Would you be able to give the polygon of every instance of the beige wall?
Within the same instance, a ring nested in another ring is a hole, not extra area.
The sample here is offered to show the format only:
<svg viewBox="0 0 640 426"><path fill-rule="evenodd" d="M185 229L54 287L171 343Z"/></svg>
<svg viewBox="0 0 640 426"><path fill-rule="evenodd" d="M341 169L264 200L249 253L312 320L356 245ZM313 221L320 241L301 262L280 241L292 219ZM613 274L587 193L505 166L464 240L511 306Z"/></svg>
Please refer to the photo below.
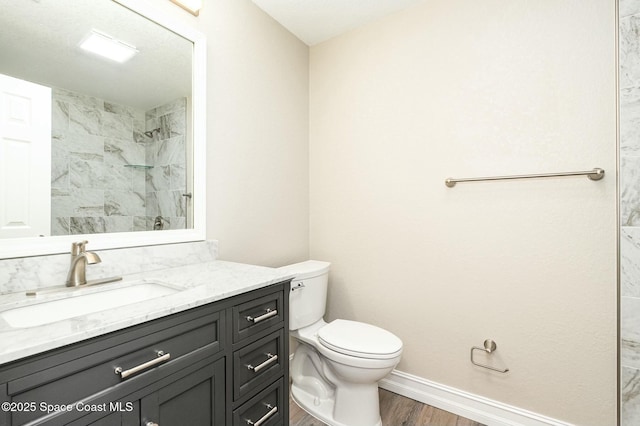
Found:
<svg viewBox="0 0 640 426"><path fill-rule="evenodd" d="M406 350L398 369L446 385L582 426L616 424L616 126L615 1L594 0L488 1L461 0L432 0L310 49L310 142L311 258L332 261L328 318L356 319L383 326L403 338ZM603 167L608 174L600 183L581 178L466 184L448 190L444 178L578 170ZM470 365L469 349L489 338L497 341L496 365L507 365L511 371L503 375Z"/></svg>
<svg viewBox="0 0 640 426"><path fill-rule="evenodd" d="M152 0L156 6L185 24L194 27L206 36L208 45L207 82L208 147L207 158L207 237L219 240L220 259L272 266L308 259L309 236L308 161L308 47L259 9L249 0L226 0L206 1L199 17L194 17L167 0Z"/></svg>
<svg viewBox="0 0 640 426"><path fill-rule="evenodd" d="M152 0L157 6L204 33L208 39L208 237L219 239L222 259L276 266L310 257L333 262L328 318L350 318L378 324L398 334L406 343L400 370L434 381L552 417L588 426L615 423L616 361L615 84L615 1L545 0L534 2L434 0L310 49L305 46L247 0L208 1L197 19L164 0ZM582 178L462 185L448 190L442 182L447 177L589 169L602 166L609 173L601 183ZM468 350L488 337L498 342L497 358L512 370L505 376L471 366Z"/></svg>

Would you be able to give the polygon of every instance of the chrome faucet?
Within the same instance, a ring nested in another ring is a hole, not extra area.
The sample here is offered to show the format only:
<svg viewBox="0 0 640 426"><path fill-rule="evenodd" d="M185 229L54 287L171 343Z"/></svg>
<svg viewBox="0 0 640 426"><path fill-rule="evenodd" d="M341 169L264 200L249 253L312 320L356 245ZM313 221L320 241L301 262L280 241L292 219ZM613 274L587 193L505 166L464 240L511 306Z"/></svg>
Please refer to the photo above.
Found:
<svg viewBox="0 0 640 426"><path fill-rule="evenodd" d="M86 245L89 241L83 241L72 243L71 250L71 257L70 266L66 282L66 287L75 287L81 285L87 284L86 275L86 265L100 263L101 261L100 257L95 252L86 252Z"/></svg>

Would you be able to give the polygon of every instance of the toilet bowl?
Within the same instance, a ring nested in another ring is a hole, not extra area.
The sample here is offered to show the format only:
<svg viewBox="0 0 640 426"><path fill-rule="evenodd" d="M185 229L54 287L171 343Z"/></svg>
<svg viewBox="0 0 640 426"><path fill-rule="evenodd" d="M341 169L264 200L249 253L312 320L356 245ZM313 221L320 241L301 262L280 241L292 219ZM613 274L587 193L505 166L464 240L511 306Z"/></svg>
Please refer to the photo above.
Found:
<svg viewBox="0 0 640 426"><path fill-rule="evenodd" d="M283 267L288 272L296 274L290 289L290 334L298 343L291 367L292 384L291 389L292 399L302 408L313 416L332 426L374 426L381 425L379 409L378 382L392 371L400 360L402 352L402 341L387 330L365 323L338 319L328 323L324 321L328 280L329 262L308 261Z"/></svg>

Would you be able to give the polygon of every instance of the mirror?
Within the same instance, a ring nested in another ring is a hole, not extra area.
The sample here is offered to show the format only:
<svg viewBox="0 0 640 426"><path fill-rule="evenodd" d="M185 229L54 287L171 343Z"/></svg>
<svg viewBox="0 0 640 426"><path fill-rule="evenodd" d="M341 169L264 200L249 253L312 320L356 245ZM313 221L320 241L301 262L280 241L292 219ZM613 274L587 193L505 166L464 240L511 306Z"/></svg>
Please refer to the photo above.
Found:
<svg viewBox="0 0 640 426"><path fill-rule="evenodd" d="M0 258L68 252L70 242L85 239L90 241L92 249L100 249L201 240L205 238L204 220L205 114L205 38L193 29L180 25L140 0L0 0L0 141ZM95 36L98 43L116 41L115 46L133 54L131 58L118 62L85 49L83 44Z"/></svg>

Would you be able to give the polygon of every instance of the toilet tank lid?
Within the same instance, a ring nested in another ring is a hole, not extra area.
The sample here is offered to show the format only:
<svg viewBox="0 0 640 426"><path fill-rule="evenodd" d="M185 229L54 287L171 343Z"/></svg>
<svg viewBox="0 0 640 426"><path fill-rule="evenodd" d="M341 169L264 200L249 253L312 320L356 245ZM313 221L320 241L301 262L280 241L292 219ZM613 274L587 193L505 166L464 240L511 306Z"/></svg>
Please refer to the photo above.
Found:
<svg viewBox="0 0 640 426"><path fill-rule="evenodd" d="M281 271L295 275L294 280L307 279L328 273L331 264L328 262L313 260L311 260L284 266L279 268Z"/></svg>

